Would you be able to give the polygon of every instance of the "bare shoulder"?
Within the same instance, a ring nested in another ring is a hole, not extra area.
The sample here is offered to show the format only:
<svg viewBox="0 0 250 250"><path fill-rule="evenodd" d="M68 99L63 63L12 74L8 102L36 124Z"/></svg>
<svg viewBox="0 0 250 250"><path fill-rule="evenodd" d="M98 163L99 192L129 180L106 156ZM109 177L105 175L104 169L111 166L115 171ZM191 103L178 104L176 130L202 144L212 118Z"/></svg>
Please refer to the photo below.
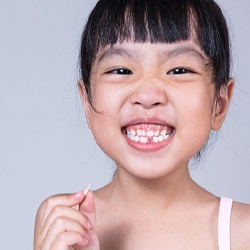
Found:
<svg viewBox="0 0 250 250"><path fill-rule="evenodd" d="M250 249L250 205L248 204L241 203L237 202L234 202L233 205L232 209L231 228L232 249L243 249L241 250L247 249L245 250Z"/></svg>

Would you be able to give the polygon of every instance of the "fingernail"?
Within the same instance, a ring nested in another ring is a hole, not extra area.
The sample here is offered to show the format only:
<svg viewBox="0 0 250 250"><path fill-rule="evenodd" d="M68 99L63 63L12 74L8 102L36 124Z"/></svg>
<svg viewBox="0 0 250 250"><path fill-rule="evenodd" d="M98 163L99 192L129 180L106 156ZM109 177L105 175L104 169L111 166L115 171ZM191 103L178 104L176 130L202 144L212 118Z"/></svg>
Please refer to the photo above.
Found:
<svg viewBox="0 0 250 250"><path fill-rule="evenodd" d="M91 225L89 221L86 221L84 227L88 230L92 229L91 228Z"/></svg>

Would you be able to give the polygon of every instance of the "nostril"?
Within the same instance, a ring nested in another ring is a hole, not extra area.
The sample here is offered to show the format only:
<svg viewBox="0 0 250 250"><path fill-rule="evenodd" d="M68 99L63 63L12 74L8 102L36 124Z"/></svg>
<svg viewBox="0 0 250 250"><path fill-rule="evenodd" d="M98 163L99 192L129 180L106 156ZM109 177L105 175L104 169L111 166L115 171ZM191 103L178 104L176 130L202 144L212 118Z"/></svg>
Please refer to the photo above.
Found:
<svg viewBox="0 0 250 250"><path fill-rule="evenodd" d="M151 103L138 102L138 101L133 103L136 105L141 105L147 107L154 107L159 106L163 103L159 102Z"/></svg>
<svg viewBox="0 0 250 250"><path fill-rule="evenodd" d="M163 104L160 102L147 102L143 101L145 102L141 101L143 102L137 101L133 103L136 105L148 106L150 107L159 106Z"/></svg>
<svg viewBox="0 0 250 250"><path fill-rule="evenodd" d="M140 105L142 104L140 102L136 102L133 104Z"/></svg>
<svg viewBox="0 0 250 250"><path fill-rule="evenodd" d="M153 106L157 106L161 104L160 102L157 102L153 104Z"/></svg>

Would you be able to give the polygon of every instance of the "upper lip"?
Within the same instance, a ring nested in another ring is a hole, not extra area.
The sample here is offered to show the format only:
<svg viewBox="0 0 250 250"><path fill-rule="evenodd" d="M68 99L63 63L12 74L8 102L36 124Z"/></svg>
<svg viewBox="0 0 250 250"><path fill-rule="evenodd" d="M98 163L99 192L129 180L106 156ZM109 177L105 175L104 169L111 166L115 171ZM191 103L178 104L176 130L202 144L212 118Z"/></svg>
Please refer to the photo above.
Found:
<svg viewBox="0 0 250 250"><path fill-rule="evenodd" d="M157 117L148 117L144 116L146 117L141 117L133 118L126 122L124 124L122 127L125 128L129 126L144 124L152 124L164 126L169 126L174 127L172 122L167 121Z"/></svg>

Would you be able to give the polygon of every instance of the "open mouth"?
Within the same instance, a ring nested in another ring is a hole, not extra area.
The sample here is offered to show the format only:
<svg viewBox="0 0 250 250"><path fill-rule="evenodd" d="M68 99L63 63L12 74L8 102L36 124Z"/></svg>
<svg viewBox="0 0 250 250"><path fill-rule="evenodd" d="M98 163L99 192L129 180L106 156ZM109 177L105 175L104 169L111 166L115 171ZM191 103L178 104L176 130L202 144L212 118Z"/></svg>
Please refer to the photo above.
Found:
<svg viewBox="0 0 250 250"><path fill-rule="evenodd" d="M132 141L137 143L148 144L155 143L160 143L168 140L168 138L172 136L174 132L174 128L170 126L167 126L155 124L137 124L139 125L129 126L125 128L124 127L124 132L127 137Z"/></svg>

